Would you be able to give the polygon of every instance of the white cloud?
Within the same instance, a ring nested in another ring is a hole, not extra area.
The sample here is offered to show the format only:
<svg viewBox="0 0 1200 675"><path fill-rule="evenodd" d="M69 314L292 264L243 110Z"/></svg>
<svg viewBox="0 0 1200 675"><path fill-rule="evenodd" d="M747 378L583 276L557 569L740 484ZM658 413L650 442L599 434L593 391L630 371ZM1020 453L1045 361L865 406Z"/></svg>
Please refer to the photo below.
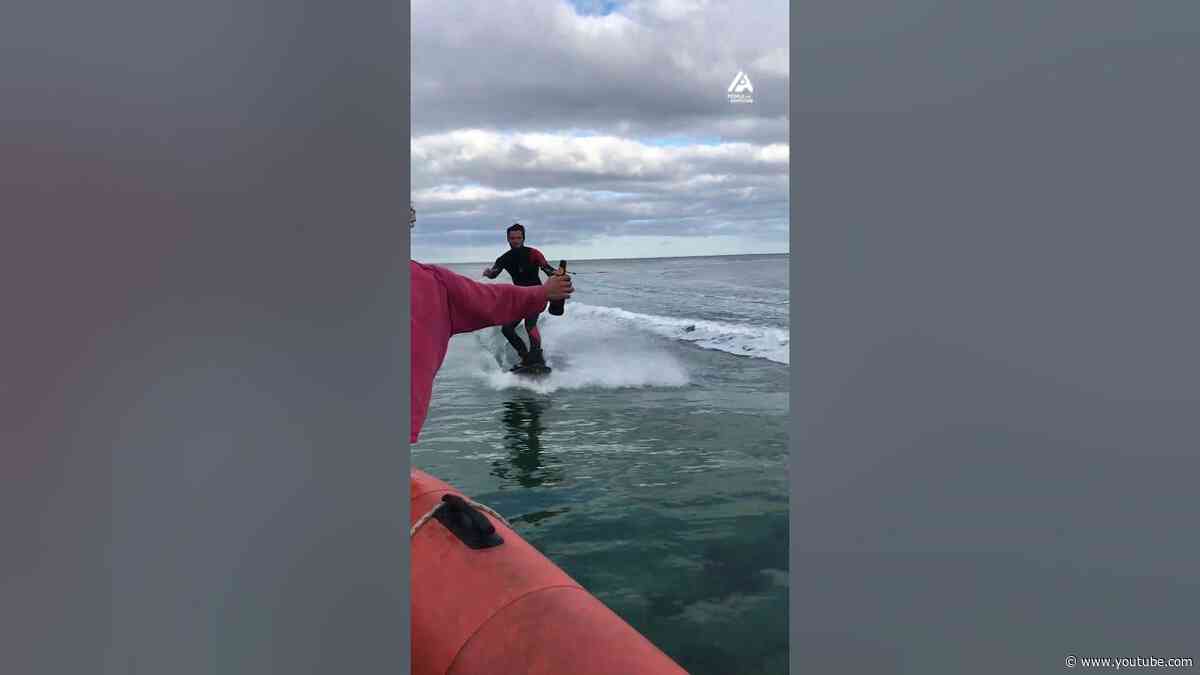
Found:
<svg viewBox="0 0 1200 675"><path fill-rule="evenodd" d="M503 243L503 228L517 220L530 227L537 240L576 257L603 257L606 249L634 244L631 231L643 247L675 253L787 251L788 145L787 2L721 3L704 0L633 0L612 8L608 2L592 3L586 13L558 0L499 0L492 2L417 0L413 4L413 195L419 218L414 234L414 256L438 260L472 258ZM732 106L725 95L729 80L744 69L754 82L754 104Z"/></svg>
<svg viewBox="0 0 1200 675"><path fill-rule="evenodd" d="M504 183L557 173L571 176L573 181L615 179L651 180L679 179L697 175L737 172L754 173L786 173L789 154L788 145L781 143L762 145L743 143L700 144L676 147L659 147L617 136L582 137L550 133L509 133L481 130L461 130L415 138L412 144L412 161L421 167L421 174L435 180L465 181L482 180L502 173Z"/></svg>
<svg viewBox="0 0 1200 675"><path fill-rule="evenodd" d="M699 133L745 118L774 129L774 142L787 140L776 120L787 114L787 3L779 0L755 3L714 3L679 0L629 3L608 16L579 15L565 2L538 0L503 0L481 3L420 1L413 4L413 63L414 127L419 134L482 125L506 129L587 128L602 132L659 134L685 126ZM748 70L755 85L755 105L730 107L724 95L727 83L740 70Z"/></svg>
<svg viewBox="0 0 1200 675"><path fill-rule="evenodd" d="M763 73L780 77L785 79L789 77L790 54L787 47L773 50L756 59L751 65L750 71L758 73Z"/></svg>

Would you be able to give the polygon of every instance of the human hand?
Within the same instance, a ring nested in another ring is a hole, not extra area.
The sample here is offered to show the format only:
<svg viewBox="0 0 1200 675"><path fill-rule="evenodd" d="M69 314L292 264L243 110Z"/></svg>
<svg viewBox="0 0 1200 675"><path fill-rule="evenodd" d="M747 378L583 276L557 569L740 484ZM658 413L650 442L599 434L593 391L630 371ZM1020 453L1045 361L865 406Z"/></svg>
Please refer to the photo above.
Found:
<svg viewBox="0 0 1200 675"><path fill-rule="evenodd" d="M548 279L544 286L548 300L560 300L568 298L573 292L573 285L569 274L556 274Z"/></svg>

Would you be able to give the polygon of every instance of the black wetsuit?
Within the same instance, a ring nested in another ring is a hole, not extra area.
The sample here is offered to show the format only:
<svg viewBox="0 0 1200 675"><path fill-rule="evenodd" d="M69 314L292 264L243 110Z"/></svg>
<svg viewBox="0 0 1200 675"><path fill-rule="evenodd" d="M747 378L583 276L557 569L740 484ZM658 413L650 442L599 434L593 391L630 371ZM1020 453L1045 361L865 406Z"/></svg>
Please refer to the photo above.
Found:
<svg viewBox="0 0 1200 675"><path fill-rule="evenodd" d="M539 270L551 274L553 270L541 252L532 247L522 246L515 249L511 249L496 259L492 269L507 271L515 285L522 286L542 285ZM528 349L514 329L521 322L517 321L503 326L501 330L503 335L525 361L531 349L535 356L534 361L540 361L541 343L537 323L540 312L524 319L525 328L531 343Z"/></svg>
<svg viewBox="0 0 1200 675"><path fill-rule="evenodd" d="M499 270L507 271L511 277L515 285L522 286L542 285L538 270L544 271L551 269L542 253L536 249L530 247L522 246L515 249L511 249L495 260L493 268Z"/></svg>

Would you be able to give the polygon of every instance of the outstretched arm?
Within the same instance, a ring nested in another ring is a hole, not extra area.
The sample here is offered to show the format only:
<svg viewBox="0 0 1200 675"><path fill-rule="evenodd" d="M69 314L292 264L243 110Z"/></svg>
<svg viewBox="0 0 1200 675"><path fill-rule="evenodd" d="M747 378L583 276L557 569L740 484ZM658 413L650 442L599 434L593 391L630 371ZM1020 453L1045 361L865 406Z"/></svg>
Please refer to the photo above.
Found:
<svg viewBox="0 0 1200 675"><path fill-rule="evenodd" d="M483 276L490 279L494 279L499 276L502 269L502 262L504 257L503 255L495 261L491 267L487 268L483 272Z"/></svg>
<svg viewBox="0 0 1200 675"><path fill-rule="evenodd" d="M483 284L443 268L433 267L439 281L447 291L452 332L458 334L517 321L544 310L547 302L547 289L541 286L518 286Z"/></svg>

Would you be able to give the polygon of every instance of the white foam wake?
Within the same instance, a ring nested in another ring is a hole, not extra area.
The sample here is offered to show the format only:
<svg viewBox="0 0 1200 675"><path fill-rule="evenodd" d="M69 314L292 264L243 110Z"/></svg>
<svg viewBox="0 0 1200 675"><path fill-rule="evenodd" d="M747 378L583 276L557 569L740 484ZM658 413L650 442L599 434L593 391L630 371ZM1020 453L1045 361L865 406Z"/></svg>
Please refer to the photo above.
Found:
<svg viewBox="0 0 1200 675"><path fill-rule="evenodd" d="M575 318L599 318L610 322L615 321L651 332L660 336L694 343L701 347L749 357L760 358L783 364L790 364L790 333L785 329L684 318L659 316L632 312L613 307L595 306L573 301L570 311Z"/></svg>
<svg viewBox="0 0 1200 675"><path fill-rule="evenodd" d="M545 347L546 362L553 369L549 375L535 378L515 375L506 370L510 362L515 362L515 353L496 329L473 333L476 348L469 354L459 352L464 361L458 366L471 371L494 389L522 388L548 394L557 390L590 388L613 389L647 387L681 387L689 384L688 372L676 357L645 339L631 338L624 326L598 325L594 322L542 321L539 325ZM518 328L518 334L525 340L524 328Z"/></svg>

